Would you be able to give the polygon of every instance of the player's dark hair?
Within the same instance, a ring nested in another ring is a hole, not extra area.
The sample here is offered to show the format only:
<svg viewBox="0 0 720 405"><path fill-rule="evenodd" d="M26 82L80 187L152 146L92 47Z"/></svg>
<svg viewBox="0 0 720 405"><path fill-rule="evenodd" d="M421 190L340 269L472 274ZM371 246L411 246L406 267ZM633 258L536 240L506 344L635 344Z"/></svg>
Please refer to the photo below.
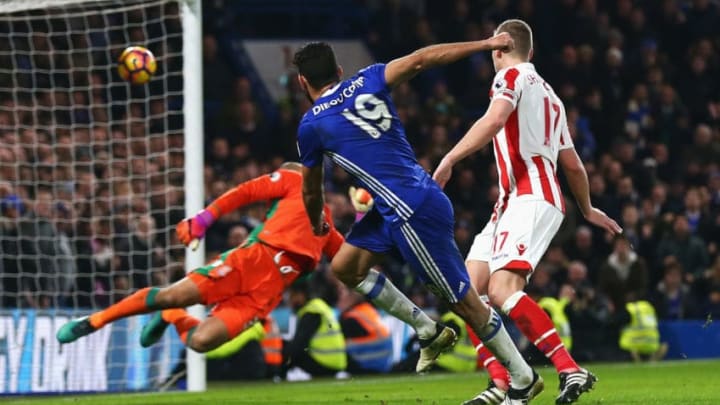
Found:
<svg viewBox="0 0 720 405"><path fill-rule="evenodd" d="M309 297L311 293L310 277L306 277L299 278L288 287L288 291L302 293Z"/></svg>
<svg viewBox="0 0 720 405"><path fill-rule="evenodd" d="M530 26L524 21L517 19L511 19L503 22L499 25L495 32L497 34L504 32L508 32L514 41L515 49L512 51L527 61L529 58L530 51L533 47L533 35Z"/></svg>
<svg viewBox="0 0 720 405"><path fill-rule="evenodd" d="M338 68L334 52L331 46L324 42L311 42L306 44L302 47L294 54L293 63L297 68L300 75L304 76L312 88L319 89L331 83L339 81Z"/></svg>
<svg viewBox="0 0 720 405"><path fill-rule="evenodd" d="M665 265L663 272L664 275L666 275L673 272L678 272L682 274L683 272L683 268L681 264L677 261L676 260L674 261L668 261L670 262Z"/></svg>

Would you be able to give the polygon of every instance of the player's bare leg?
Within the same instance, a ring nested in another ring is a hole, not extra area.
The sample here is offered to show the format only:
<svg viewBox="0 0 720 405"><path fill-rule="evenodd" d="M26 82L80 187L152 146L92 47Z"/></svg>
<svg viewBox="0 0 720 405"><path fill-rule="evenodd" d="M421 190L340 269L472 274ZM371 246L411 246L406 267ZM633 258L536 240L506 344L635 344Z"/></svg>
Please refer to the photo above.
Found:
<svg viewBox="0 0 720 405"><path fill-rule="evenodd" d="M512 319L527 338L531 342L552 361L560 376L560 393L556 400L556 404L565 404L575 402L581 394L592 389L597 379L592 373L579 367L562 343L552 321L544 310L523 292L526 282L526 273L512 270L501 270L492 274L488 289L490 300Z"/></svg>
<svg viewBox="0 0 720 405"><path fill-rule="evenodd" d="M69 343L93 332L116 320L127 317L151 312L162 309L173 308L182 308L201 302L201 296L198 287L187 277L166 288L150 287L139 290L114 305L85 317L68 322L59 329L56 335L57 340L61 343Z"/></svg>
<svg viewBox="0 0 720 405"><path fill-rule="evenodd" d="M481 297L487 295L488 286L490 278L490 270L487 262L475 260L467 260L465 264L467 269L470 280L473 287Z"/></svg>
<svg viewBox="0 0 720 405"><path fill-rule="evenodd" d="M201 321L188 313L185 309L175 308L164 310L156 313L150 321L142 329L140 342L143 347L148 347L157 342L162 336L169 324L174 326L180 339L187 347L192 349L197 352L203 353L218 347L231 339L226 326L222 320L211 317Z"/></svg>
<svg viewBox="0 0 720 405"><path fill-rule="evenodd" d="M352 245L344 242L333 258L331 265L332 273L349 288L355 288L366 278L371 268L383 261L383 255L372 252Z"/></svg>
<svg viewBox="0 0 720 405"><path fill-rule="evenodd" d="M453 330L432 320L403 294L381 273L370 268L382 262L384 256L352 245L348 243L344 243L333 259L331 267L336 277L349 287L365 295L378 307L413 327L418 335L421 345L420 357L416 366L416 372L428 371L441 352L449 350L455 343L458 338Z"/></svg>
<svg viewBox="0 0 720 405"><path fill-rule="evenodd" d="M229 340L230 338L227 328L224 322L217 318L210 317L199 323L192 334L188 333L184 342L187 347L192 349L197 352L203 353L209 351L218 347Z"/></svg>

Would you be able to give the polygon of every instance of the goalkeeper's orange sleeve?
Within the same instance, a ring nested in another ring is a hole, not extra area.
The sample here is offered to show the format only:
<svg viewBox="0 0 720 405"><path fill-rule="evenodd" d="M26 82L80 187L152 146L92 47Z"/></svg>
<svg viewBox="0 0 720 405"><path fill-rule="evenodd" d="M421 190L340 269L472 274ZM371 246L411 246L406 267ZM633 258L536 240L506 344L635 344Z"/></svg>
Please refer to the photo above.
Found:
<svg viewBox="0 0 720 405"><path fill-rule="evenodd" d="M344 238L340 232L336 230L333 226L328 235L327 239L323 248L323 253L331 260L344 242Z"/></svg>
<svg viewBox="0 0 720 405"><path fill-rule="evenodd" d="M268 175L264 175L240 184L226 192L211 203L206 208L216 219L245 205L260 201L265 201L287 197L293 181L289 179L293 176L301 176L301 174L295 171L280 169Z"/></svg>

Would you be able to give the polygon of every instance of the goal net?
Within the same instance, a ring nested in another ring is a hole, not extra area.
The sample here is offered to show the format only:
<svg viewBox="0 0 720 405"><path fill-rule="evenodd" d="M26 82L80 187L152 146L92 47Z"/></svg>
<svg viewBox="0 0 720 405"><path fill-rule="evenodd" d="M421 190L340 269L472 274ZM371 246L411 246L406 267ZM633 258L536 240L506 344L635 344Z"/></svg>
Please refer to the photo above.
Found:
<svg viewBox="0 0 720 405"><path fill-rule="evenodd" d="M202 183L186 189L186 126L184 98L186 83L200 77L183 77L183 11L188 6L182 1L158 0L0 0L0 223L0 393L136 390L149 389L165 379L183 352L174 333L167 333L163 341L152 349L142 349L138 342L140 330L148 315L122 320L72 344L58 345L54 334L65 321L113 304L138 288L168 283L183 276L185 250L174 237L174 225L185 216L185 192L203 195ZM157 59L158 71L147 85L130 85L117 74L117 58L126 46L139 45L150 49Z"/></svg>

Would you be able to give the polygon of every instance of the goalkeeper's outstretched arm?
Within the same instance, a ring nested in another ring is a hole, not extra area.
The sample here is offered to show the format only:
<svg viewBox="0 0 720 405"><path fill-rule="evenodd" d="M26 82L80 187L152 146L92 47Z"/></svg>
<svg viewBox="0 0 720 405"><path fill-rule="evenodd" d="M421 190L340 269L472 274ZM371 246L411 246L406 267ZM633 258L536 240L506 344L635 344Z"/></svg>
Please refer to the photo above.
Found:
<svg viewBox="0 0 720 405"><path fill-rule="evenodd" d="M197 249L197 241L203 238L208 228L219 218L241 207L255 202L283 198L289 193L291 182L286 179L291 176L300 176L299 172L290 168L284 168L267 175L263 175L243 183L227 191L194 216L183 220L176 226L176 233L180 241L194 249Z"/></svg>

